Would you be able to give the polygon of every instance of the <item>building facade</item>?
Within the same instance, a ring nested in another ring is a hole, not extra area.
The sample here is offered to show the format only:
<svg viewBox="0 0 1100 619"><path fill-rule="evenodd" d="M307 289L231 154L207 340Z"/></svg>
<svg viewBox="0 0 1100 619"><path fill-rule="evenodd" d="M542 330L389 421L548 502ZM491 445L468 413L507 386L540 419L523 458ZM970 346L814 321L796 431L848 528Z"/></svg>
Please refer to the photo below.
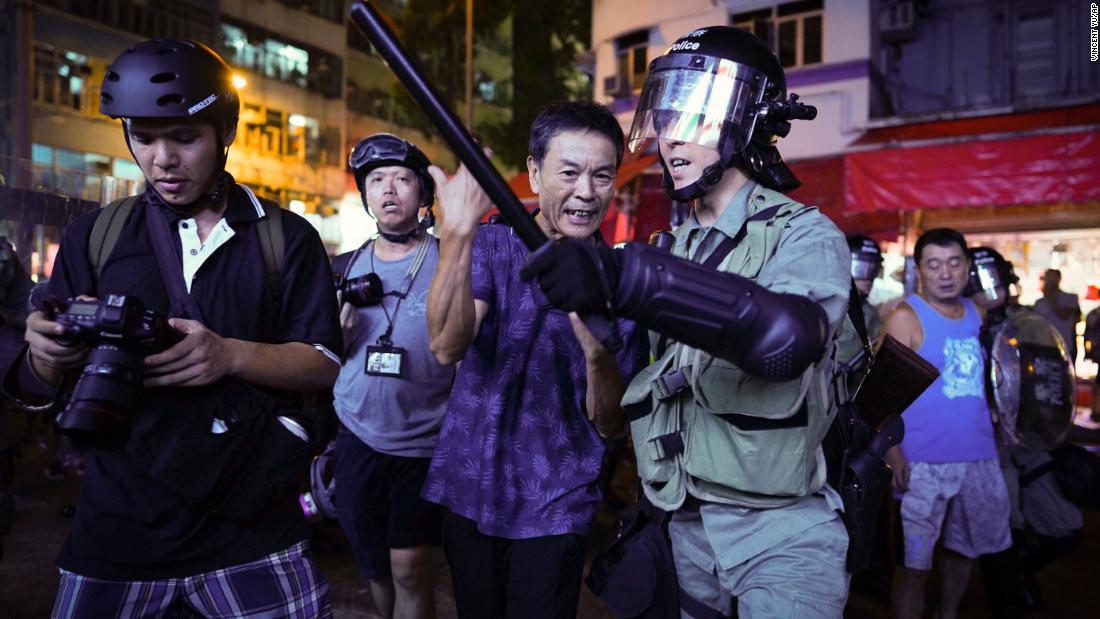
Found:
<svg viewBox="0 0 1100 619"><path fill-rule="evenodd" d="M78 213L140 190L142 177L125 144L120 123L98 114L99 87L108 63L122 51L140 40L158 37L188 37L212 47L235 69L241 100L240 122L227 167L237 180L305 217L316 227L332 253L357 245L373 232L374 224L365 214L346 165L348 151L358 138L381 130L400 134L417 142L432 159L448 166L454 160L442 142L403 126L395 116L389 72L347 18L347 0L120 0L116 2L90 2L79 0L0 0L3 58L15 77L0 94L11 130L0 143L0 165L8 192L1 201L0 233L25 241L16 245L33 246L35 274L47 276L61 228Z"/></svg>
<svg viewBox="0 0 1100 619"><path fill-rule="evenodd" d="M1100 63L1091 61L1089 47L1090 3L1082 0L810 0L786 2L750 0L593 0L593 48L596 98L611 107L628 128L649 63L683 33L713 24L733 25L753 31L771 45L786 69L788 89L819 110L815 121L794 123L790 138L779 140L780 151L804 185L791 194L801 201L820 206L844 231L868 233L888 245L887 277L875 288L879 300L903 293L904 258L923 229L943 225L962 230L972 242L994 246L1015 263L1021 278L1021 302L1032 303L1040 294L1039 275L1049 267L1063 270L1063 290L1079 293L1085 311L1095 306L1100 264ZM660 193L660 164L651 163L628 184L622 228L639 240L682 217L683 206L672 204ZM1090 364L1078 363L1085 374L1096 371Z"/></svg>

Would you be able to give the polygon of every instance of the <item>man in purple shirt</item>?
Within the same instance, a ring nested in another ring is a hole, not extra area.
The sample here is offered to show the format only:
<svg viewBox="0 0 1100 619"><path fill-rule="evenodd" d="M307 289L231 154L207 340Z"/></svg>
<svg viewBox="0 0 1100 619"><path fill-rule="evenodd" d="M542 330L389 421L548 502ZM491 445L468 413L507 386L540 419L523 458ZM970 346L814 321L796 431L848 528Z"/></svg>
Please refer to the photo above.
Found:
<svg viewBox="0 0 1100 619"><path fill-rule="evenodd" d="M587 538L601 495L597 482L606 437L625 431L625 416L619 404L626 382L648 362L645 332L626 320L618 322L626 345L616 356L603 348L576 316L551 308L535 283L521 281L520 272L529 252L509 226L478 224L492 205L464 167L451 180L433 166L443 218L439 226L440 258L429 293L428 316L432 350L441 364L461 362L423 495L444 507L444 546L452 571L459 617L575 617ZM572 102L549 106L533 123L528 164L531 187L539 198L538 223L550 238L579 238L602 244L598 230L615 190L615 175L623 154L623 135L617 121L604 107L592 102Z"/></svg>

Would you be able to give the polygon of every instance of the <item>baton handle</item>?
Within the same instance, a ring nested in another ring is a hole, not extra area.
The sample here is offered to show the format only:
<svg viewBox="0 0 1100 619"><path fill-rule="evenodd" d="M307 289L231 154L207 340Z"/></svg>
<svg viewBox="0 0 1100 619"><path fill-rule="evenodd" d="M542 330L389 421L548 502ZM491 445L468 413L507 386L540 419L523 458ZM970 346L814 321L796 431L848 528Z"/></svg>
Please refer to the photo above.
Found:
<svg viewBox="0 0 1100 619"><path fill-rule="evenodd" d="M412 61L411 57L375 7L367 0L361 0L351 5L350 18L362 31L420 107L427 115L452 150L465 165L529 251L534 252L551 242L462 124ZM595 314L582 316L583 322L604 347L613 352L618 351L622 345L617 323L606 316Z"/></svg>

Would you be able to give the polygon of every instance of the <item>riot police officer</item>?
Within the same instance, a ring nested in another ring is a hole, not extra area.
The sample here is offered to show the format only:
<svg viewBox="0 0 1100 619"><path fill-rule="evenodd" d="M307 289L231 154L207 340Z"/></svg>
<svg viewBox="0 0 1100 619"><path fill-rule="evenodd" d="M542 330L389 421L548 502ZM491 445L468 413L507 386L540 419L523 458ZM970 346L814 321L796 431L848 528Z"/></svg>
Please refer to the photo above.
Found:
<svg viewBox="0 0 1100 619"><path fill-rule="evenodd" d="M1071 366L1055 328L1039 314L1016 304L1011 288L1019 281L1010 262L994 249L986 247L969 248L970 270L966 293L986 311L980 340L998 375L996 383L987 375L987 391L997 424L997 449L1011 503L1010 521L1013 543L1009 549L980 557L989 610L997 617L1014 617L1042 605L1035 572L1080 546L1083 521L1082 512L1062 494L1051 469L1051 450L1064 440L1073 417L1072 397L1055 398L1056 402L1043 402L1029 395L1038 391L1065 392L1073 383ZM1061 369L1059 375L1041 376L1032 372L1021 372L1018 360L1021 356L1047 361L1033 365ZM1048 388L1061 383L1062 390Z"/></svg>
<svg viewBox="0 0 1100 619"><path fill-rule="evenodd" d="M694 201L692 215L676 231L671 253L641 244L627 244L621 254L571 240L535 255L524 273L536 277L551 302L570 311L593 312L611 308L650 328L654 362L631 382L624 397L645 494L656 507L672 512L669 528L684 612L692 616L730 612L734 600L743 614L841 616L847 595L846 534L837 514L840 498L826 483L820 441L835 414L832 337L846 315L850 286L849 256L842 233L822 213L782 195L799 184L774 144L789 132L791 119L812 119L816 112L787 93L783 69L768 45L747 31L716 25L687 33L651 63L628 142L635 152L656 141L667 193L676 201Z"/></svg>

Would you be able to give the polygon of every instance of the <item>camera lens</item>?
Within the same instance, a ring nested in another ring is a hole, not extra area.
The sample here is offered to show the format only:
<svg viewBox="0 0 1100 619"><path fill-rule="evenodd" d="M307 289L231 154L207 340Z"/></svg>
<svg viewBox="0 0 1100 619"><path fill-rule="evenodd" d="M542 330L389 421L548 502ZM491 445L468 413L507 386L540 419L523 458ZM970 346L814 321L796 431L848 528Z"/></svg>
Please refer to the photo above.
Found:
<svg viewBox="0 0 1100 619"><path fill-rule="evenodd" d="M142 356L138 353L110 344L101 344L90 351L86 364L72 394L70 402L58 419L58 427L64 432L91 441L108 441L125 436L128 430L129 412L134 408L142 376L141 371Z"/></svg>
<svg viewBox="0 0 1100 619"><path fill-rule="evenodd" d="M343 299L356 307L363 307L378 304L383 298L383 285L379 276L375 273L368 273L359 277L348 279L343 286Z"/></svg>

